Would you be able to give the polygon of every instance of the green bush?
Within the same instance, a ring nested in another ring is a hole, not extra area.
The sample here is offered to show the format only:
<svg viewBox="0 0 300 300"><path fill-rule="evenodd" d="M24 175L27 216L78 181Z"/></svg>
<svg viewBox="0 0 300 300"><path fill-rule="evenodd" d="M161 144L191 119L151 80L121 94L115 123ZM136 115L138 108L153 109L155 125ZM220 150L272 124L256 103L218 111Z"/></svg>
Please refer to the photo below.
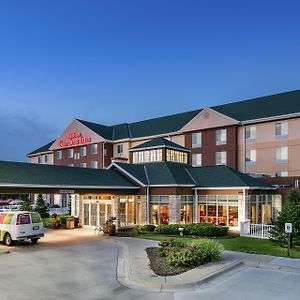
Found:
<svg viewBox="0 0 300 300"><path fill-rule="evenodd" d="M138 225L134 227L135 232L138 234L145 234L150 232L154 232L154 231L156 227L155 225Z"/></svg>
<svg viewBox="0 0 300 300"><path fill-rule="evenodd" d="M179 232L178 228L184 228L184 234L188 235L192 235L204 237L215 237L226 236L228 233L229 228L228 227L222 226L206 223L193 223L191 224L179 224L161 225L157 226L154 231L157 234L179 234Z"/></svg>
<svg viewBox="0 0 300 300"><path fill-rule="evenodd" d="M145 230L148 232L154 232L154 231L156 227L155 225L144 225Z"/></svg>
<svg viewBox="0 0 300 300"><path fill-rule="evenodd" d="M170 251L165 255L168 263L173 266L178 267L194 267L210 262L219 260L221 256L221 248L220 244L216 241L208 240L203 240L196 245L194 244L179 248L177 251Z"/></svg>
<svg viewBox="0 0 300 300"><path fill-rule="evenodd" d="M183 242L173 239L169 239L167 240L161 241L159 244L159 251L161 256L165 257L172 253L179 251L184 247L185 247L185 244Z"/></svg>

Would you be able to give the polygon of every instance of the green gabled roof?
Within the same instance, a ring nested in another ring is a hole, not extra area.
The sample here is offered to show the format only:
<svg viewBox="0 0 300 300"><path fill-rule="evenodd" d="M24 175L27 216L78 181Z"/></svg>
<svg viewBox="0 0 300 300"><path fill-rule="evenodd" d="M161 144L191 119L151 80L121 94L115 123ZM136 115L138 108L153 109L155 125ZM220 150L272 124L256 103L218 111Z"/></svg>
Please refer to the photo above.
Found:
<svg viewBox="0 0 300 300"><path fill-rule="evenodd" d="M190 167L185 164L170 162L154 162L156 163L138 164L114 163L145 185L151 185L149 186L158 185L176 185L180 186L184 185L189 185L193 188L194 183L189 175L186 170Z"/></svg>
<svg viewBox="0 0 300 300"><path fill-rule="evenodd" d="M183 127L197 115L201 110L196 110L187 112L170 115L152 119L142 121L128 124L130 133L130 138L135 138L151 136L179 131Z"/></svg>
<svg viewBox="0 0 300 300"><path fill-rule="evenodd" d="M130 151L139 150L155 148L167 148L179 150L185 152L190 152L190 150L180 145L173 142L160 137L159 137L141 144L137 146L130 148L129 152Z"/></svg>
<svg viewBox="0 0 300 300"><path fill-rule="evenodd" d="M246 174L240 172L227 166L210 166L208 167L190 167L189 171L191 175L197 184L196 188L224 188L237 187L262 188L260 189L272 188L270 185L266 184L261 181Z"/></svg>
<svg viewBox="0 0 300 300"><path fill-rule="evenodd" d="M51 147L51 146L55 141L56 140L52 141L49 143L33 151L28 154L27 155L29 156L40 153L52 151L48 149Z"/></svg>
<svg viewBox="0 0 300 300"><path fill-rule="evenodd" d="M85 121L84 120L76 119L78 121L96 133L105 139L110 140L112 140L113 136L113 131L112 127L107 126L94 123Z"/></svg>
<svg viewBox="0 0 300 300"><path fill-rule="evenodd" d="M42 186L47 186L49 187L54 186L81 187L92 187L99 188L103 187L122 188L134 188L137 186L122 175L112 170L93 169L83 168L61 167L63 166L44 165L25 163L2 161L0 161L0 185L19 185Z"/></svg>
<svg viewBox="0 0 300 300"><path fill-rule="evenodd" d="M210 108L239 121L247 121L284 115L292 114L300 112L300 90L283 93L241 101L217 106Z"/></svg>

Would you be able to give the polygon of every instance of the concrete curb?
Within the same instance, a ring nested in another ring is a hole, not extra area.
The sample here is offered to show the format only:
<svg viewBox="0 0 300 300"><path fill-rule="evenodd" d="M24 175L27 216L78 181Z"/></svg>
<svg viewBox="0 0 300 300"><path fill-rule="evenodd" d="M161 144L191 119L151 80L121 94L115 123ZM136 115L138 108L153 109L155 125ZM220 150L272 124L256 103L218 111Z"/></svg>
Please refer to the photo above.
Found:
<svg viewBox="0 0 300 300"><path fill-rule="evenodd" d="M246 260L245 259L244 263L247 267L263 269L268 270L280 271L284 272L295 273L300 273L300 269L298 268L293 268L293 267L276 264L261 262L250 262Z"/></svg>
<svg viewBox="0 0 300 300"><path fill-rule="evenodd" d="M194 290L205 284L207 284L214 279L222 275L226 272L228 272L239 269L245 267L243 259L239 259L231 262L224 266L220 266L219 270L214 270L208 274L203 274L203 269L194 269L180 275L165 277L156 275L154 276L149 275L148 281L144 281L135 276L131 276L132 272L131 271L132 268L130 258L130 252L128 246L124 242L117 240L114 242L118 245L119 251L117 266L117 279L119 283L126 287L130 288L155 291L190 290ZM192 276L187 276L187 273L191 272L192 270L195 274ZM178 283L178 276L180 276L182 280L179 281L183 283ZM187 280L188 277L193 278L192 280ZM211 267L214 264L210 264Z"/></svg>

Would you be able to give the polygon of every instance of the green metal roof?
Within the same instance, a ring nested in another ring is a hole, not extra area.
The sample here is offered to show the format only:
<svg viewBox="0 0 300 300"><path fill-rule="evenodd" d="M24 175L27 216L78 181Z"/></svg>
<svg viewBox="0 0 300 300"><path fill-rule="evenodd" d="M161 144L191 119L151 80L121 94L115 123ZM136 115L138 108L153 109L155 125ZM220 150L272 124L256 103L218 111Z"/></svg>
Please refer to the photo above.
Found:
<svg viewBox="0 0 300 300"><path fill-rule="evenodd" d="M130 150L129 151L156 148L167 148L179 150L185 152L191 152L190 150L180 145L173 142L160 137L159 137L141 144L137 146L130 148Z"/></svg>
<svg viewBox="0 0 300 300"><path fill-rule="evenodd" d="M90 129L105 139L112 140L113 132L113 131L112 127L107 126L94 123L85 121L84 120L76 119L78 121L83 124Z"/></svg>
<svg viewBox="0 0 300 300"><path fill-rule="evenodd" d="M48 149L52 146L51 145L56 141L54 140L47 144L29 153L28 156L30 156L36 154L45 152L49 152L50 151L51 153L51 150Z"/></svg>
<svg viewBox="0 0 300 300"><path fill-rule="evenodd" d="M297 91L292 91L273 95L235 102L217 106L211 108L217 111L234 119L240 121L246 121L259 119L291 114L300 113L300 90L295 90Z"/></svg>
<svg viewBox="0 0 300 300"><path fill-rule="evenodd" d="M272 187L266 184L261 181L246 174L240 172L227 166L210 166L208 167L190 167L189 171L191 175L197 183L197 188L218 188L241 187L258 188L267 189Z"/></svg>
<svg viewBox="0 0 300 300"><path fill-rule="evenodd" d="M136 188L136 185L119 173L112 170L64 167L61 166L45 165L14 162L0 161L0 185L18 185L45 186L49 187L54 186L83 187L92 187L99 188L103 187L122 188Z"/></svg>
<svg viewBox="0 0 300 300"><path fill-rule="evenodd" d="M190 186L194 188L231 188L235 187L244 188L254 188L268 189L272 187L259 180L248 175L240 172L227 166L195 167L184 164L172 162L155 162L157 163L137 164L115 163L115 164L141 182L145 185L156 186L154 185L165 186L169 185L184 186Z"/></svg>

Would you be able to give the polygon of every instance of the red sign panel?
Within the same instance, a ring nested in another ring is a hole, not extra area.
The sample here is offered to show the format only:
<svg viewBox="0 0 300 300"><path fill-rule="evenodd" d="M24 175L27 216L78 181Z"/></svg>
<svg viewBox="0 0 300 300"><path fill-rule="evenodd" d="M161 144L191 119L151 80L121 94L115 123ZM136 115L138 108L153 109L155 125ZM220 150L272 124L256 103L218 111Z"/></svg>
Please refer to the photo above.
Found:
<svg viewBox="0 0 300 300"><path fill-rule="evenodd" d="M63 140L59 141L59 147L62 148L64 147L75 146L90 143L91 141L91 137L84 137L78 132L69 132L71 133L67 133L67 140Z"/></svg>

